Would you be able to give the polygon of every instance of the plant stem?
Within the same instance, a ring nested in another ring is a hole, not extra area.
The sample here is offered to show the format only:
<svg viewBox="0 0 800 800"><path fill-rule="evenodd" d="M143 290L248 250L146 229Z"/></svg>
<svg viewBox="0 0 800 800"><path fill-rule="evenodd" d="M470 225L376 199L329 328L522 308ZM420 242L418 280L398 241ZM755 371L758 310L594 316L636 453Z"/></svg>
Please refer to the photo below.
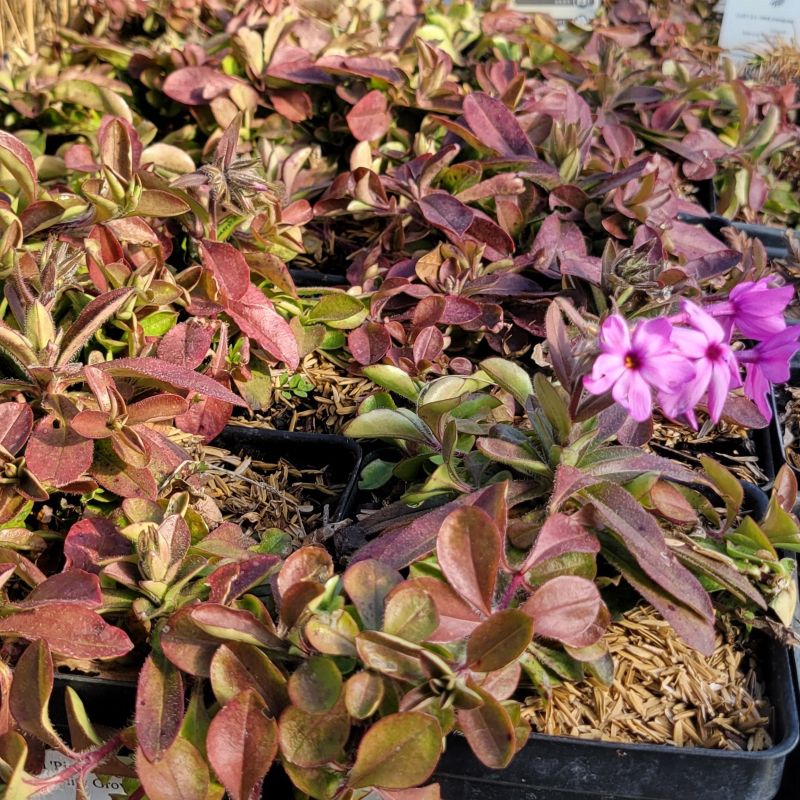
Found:
<svg viewBox="0 0 800 800"><path fill-rule="evenodd" d="M35 785L37 794L55 787L77 776L81 781L91 771L100 765L111 755L123 745L121 734L117 734L97 749L88 751L82 754L72 763L59 772L46 778L30 778L26 780Z"/></svg>
<svg viewBox="0 0 800 800"><path fill-rule="evenodd" d="M516 573L512 578L499 604L500 609L504 609L508 608L515 595L522 585L524 581L523 573Z"/></svg>

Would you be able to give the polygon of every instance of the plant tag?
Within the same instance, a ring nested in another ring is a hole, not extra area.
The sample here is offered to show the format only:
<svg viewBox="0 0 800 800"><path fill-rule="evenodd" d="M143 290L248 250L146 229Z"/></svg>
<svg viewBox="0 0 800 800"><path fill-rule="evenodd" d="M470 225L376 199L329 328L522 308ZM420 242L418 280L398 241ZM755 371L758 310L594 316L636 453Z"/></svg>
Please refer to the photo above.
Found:
<svg viewBox="0 0 800 800"><path fill-rule="evenodd" d="M569 20L590 19L596 15L601 5L601 0L512 0L511 6L514 10L526 13L534 13L547 14L558 20Z"/></svg>
<svg viewBox="0 0 800 800"><path fill-rule="evenodd" d="M719 41L720 47L729 50L735 58L746 58L755 52L764 50L765 46L782 41L789 43L800 41L800 0L763 0L759 3L755 3L750 0L726 0Z"/></svg>
<svg viewBox="0 0 800 800"><path fill-rule="evenodd" d="M84 783L89 800L111 800L115 797L125 796L121 777L103 775L99 776L90 773ZM47 749L45 753L45 767L40 777L48 777L60 772L74 762L66 756L54 750ZM48 800L75 800L76 794L76 779L74 777L58 786L53 790L47 793Z"/></svg>

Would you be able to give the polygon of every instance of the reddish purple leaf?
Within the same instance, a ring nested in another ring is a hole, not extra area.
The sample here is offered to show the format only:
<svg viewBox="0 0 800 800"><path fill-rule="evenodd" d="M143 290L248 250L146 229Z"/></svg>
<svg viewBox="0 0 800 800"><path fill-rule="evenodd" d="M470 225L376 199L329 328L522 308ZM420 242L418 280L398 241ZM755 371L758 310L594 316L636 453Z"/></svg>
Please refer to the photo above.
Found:
<svg viewBox="0 0 800 800"><path fill-rule="evenodd" d="M16 612L0 620L0 634L19 637L32 641L44 639L53 653L70 658L91 660L122 657L133 649L133 644L123 630L107 624L96 612L79 605L67 602L53 602L36 607Z"/></svg>
<svg viewBox="0 0 800 800"><path fill-rule="evenodd" d="M33 428L33 412L27 403L6 402L0 404L0 446L5 447L12 455L16 455L27 442Z"/></svg>
<svg viewBox="0 0 800 800"><path fill-rule="evenodd" d="M229 403L223 402L214 398L198 397L189 407L187 412L175 418L174 423L180 430L202 436L204 442L210 442L222 431L229 421L233 411L233 406Z"/></svg>
<svg viewBox="0 0 800 800"><path fill-rule="evenodd" d="M442 353L444 346L444 335L434 326L429 326L422 329L415 337L412 350L415 363L419 364L425 361L432 362L436 360Z"/></svg>
<svg viewBox="0 0 800 800"><path fill-rule="evenodd" d="M603 635L610 621L610 616L594 583L582 577L565 575L551 579L540 588L521 606L521 610L533 619L535 635L556 640L573 647L585 647L596 643Z"/></svg>
<svg viewBox="0 0 800 800"><path fill-rule="evenodd" d="M299 366L299 347L290 326L273 308L271 303L259 288L250 284L244 295L238 300L229 300L225 306L225 310L242 331L275 358L284 361L289 369L294 370Z"/></svg>
<svg viewBox="0 0 800 800"><path fill-rule="evenodd" d="M93 457L93 442L86 440L68 426L65 422L49 414L38 422L30 438L25 454L28 467L41 482L57 487L63 487L80 479L91 468Z"/></svg>
<svg viewBox="0 0 800 800"><path fill-rule="evenodd" d="M52 603L75 603L90 609L99 609L103 603L103 598L98 577L90 572L77 569L73 569L67 572L58 573L49 577L33 589L19 605L21 607L32 607Z"/></svg>
<svg viewBox="0 0 800 800"><path fill-rule="evenodd" d="M333 562L328 552L320 546L305 546L291 554L284 563L277 578L277 586L279 595L283 596L293 584L306 581L311 581L323 584L333 576Z"/></svg>
<svg viewBox="0 0 800 800"><path fill-rule="evenodd" d="M145 756L151 761L159 759L170 746L178 734L184 717L184 689L181 674L172 664L160 658L156 661L156 656L150 655L145 661L139 674L137 687L135 720L138 744Z"/></svg>
<svg viewBox="0 0 800 800"><path fill-rule="evenodd" d="M436 191L417 201L421 211L427 221L435 227L458 239L463 238L474 219L474 212L450 194Z"/></svg>
<svg viewBox="0 0 800 800"><path fill-rule="evenodd" d="M436 550L439 563L450 585L476 609L486 614L490 614L498 568L501 556L501 537L494 522L485 511L474 506L466 506L452 511L444 520L439 531Z"/></svg>
<svg viewBox="0 0 800 800"><path fill-rule="evenodd" d="M291 122L298 123L303 122L311 117L313 113L313 106L311 98L307 92L297 89L288 89L274 89L269 92L269 97L276 111Z"/></svg>
<svg viewBox="0 0 800 800"><path fill-rule="evenodd" d="M250 269L242 253L228 243L203 240L200 246L203 265L214 277L224 298L235 300L242 298L251 286L250 275Z"/></svg>
<svg viewBox="0 0 800 800"><path fill-rule="evenodd" d="M94 573L99 573L103 566L103 562L130 555L133 548L131 542L120 533L116 525L110 520L100 517L83 519L72 525L64 541L64 552L66 559L64 570L83 570Z"/></svg>
<svg viewBox="0 0 800 800"><path fill-rule="evenodd" d="M128 406L127 425L138 425L148 422L169 421L187 410L187 402L184 398L174 394L162 393L144 399Z"/></svg>
<svg viewBox="0 0 800 800"><path fill-rule="evenodd" d="M191 370L196 369L206 357L211 346L213 334L211 327L195 317L186 322L180 323L166 333L160 341L158 347L158 358Z"/></svg>
<svg viewBox="0 0 800 800"><path fill-rule="evenodd" d="M278 743L278 730L276 721L266 716L266 707L264 701L256 691L249 689L237 695L216 714L208 730L206 745L210 763L232 800L249 800L267 773L277 753Z"/></svg>
<svg viewBox="0 0 800 800"><path fill-rule="evenodd" d="M548 517L538 534L533 547L526 559L522 571L527 571L538 563L570 553L575 552L597 554L600 550L600 545L598 541L581 523L575 515L570 516L560 513L554 513Z"/></svg>
<svg viewBox="0 0 800 800"><path fill-rule="evenodd" d="M107 440L98 440L95 447L95 455L90 472L92 477L104 488L117 495L128 498L143 497L147 499L156 500L158 496L158 486L150 469L135 467L122 461L116 454Z"/></svg>
<svg viewBox="0 0 800 800"><path fill-rule="evenodd" d="M439 322L450 325L463 325L478 319L481 315L481 306L477 303L467 298L456 295L449 295L444 298L444 307ZM426 302L424 298L422 302Z"/></svg>
<svg viewBox="0 0 800 800"><path fill-rule="evenodd" d="M536 156L536 152L524 131L514 116L503 103L482 92L475 92L466 97L463 104L464 116L470 128L484 147L492 150L500 156Z"/></svg>
<svg viewBox="0 0 800 800"><path fill-rule="evenodd" d="M81 437L92 440L110 438L114 432L110 426L111 418L108 412L86 409L76 414L70 422L70 427Z"/></svg>
<svg viewBox="0 0 800 800"><path fill-rule="evenodd" d="M388 131L392 121L391 115L388 111L386 96L380 90L372 90L359 100L346 116L348 125L355 138L361 141L374 141L383 137Z"/></svg>
<svg viewBox="0 0 800 800"><path fill-rule="evenodd" d="M210 588L209 602L227 605L255 586L261 585L267 578L280 560L277 556L269 555L253 555L245 561L230 563L219 567L205 579Z"/></svg>
<svg viewBox="0 0 800 800"><path fill-rule="evenodd" d="M356 361L364 366L379 362L386 354L391 346L391 338L383 324L372 322L368 322L349 333L348 338L348 348Z"/></svg>
<svg viewBox="0 0 800 800"><path fill-rule="evenodd" d="M144 357L118 359L100 364L97 368L114 376L139 378L148 380L158 384L200 393L237 406L245 406L244 401L217 381L209 377L178 365L165 362L157 358Z"/></svg>
<svg viewBox="0 0 800 800"><path fill-rule="evenodd" d="M217 69L207 66L188 66L177 70L169 75L164 82L163 90L166 95L177 102L192 106L209 104L211 100L227 92L241 82Z"/></svg>
<svg viewBox="0 0 800 800"><path fill-rule="evenodd" d="M514 725L507 711L494 697L477 687L471 686L473 690L478 691L483 700L483 704L474 709L457 711L457 724L464 734L474 754L483 764L492 769L502 769L509 764L514 755L516 742Z"/></svg>

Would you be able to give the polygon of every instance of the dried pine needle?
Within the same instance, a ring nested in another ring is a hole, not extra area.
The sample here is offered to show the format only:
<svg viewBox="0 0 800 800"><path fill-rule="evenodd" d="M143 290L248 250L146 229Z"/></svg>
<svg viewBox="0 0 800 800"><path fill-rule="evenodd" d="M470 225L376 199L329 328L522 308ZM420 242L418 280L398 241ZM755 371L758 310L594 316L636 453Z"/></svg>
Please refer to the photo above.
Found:
<svg viewBox="0 0 800 800"><path fill-rule="evenodd" d="M708 659L683 643L668 624L650 607L636 607L609 628L606 640L615 662L613 685L607 688L592 680L579 684L565 684L554 689L550 698L530 697L522 712L536 731L548 734L627 743L669 744L674 746L751 751L766 749L772 744L769 732L770 707L757 676L752 656L718 636L714 652Z"/></svg>

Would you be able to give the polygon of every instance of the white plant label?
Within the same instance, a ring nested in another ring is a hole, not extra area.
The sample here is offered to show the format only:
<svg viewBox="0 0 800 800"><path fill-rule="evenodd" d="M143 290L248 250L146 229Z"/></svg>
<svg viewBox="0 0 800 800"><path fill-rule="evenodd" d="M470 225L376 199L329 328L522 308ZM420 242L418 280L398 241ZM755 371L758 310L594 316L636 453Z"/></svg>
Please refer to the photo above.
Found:
<svg viewBox="0 0 800 800"><path fill-rule="evenodd" d="M121 778L110 776L96 776L90 773L85 780L85 786L90 800L111 800L125 794ZM54 750L45 750L45 768L41 774L42 778L54 775L73 763L73 760ZM72 778L43 796L50 800L75 800L76 794L76 778Z"/></svg>
<svg viewBox="0 0 800 800"><path fill-rule="evenodd" d="M746 57L756 51L763 51L765 47L782 40L787 43L800 43L800 0L760 0L756 3L751 0L726 0L719 42L721 47L730 51L737 57Z"/></svg>
<svg viewBox="0 0 800 800"><path fill-rule="evenodd" d="M511 7L519 12L547 14L558 20L569 20L590 19L596 15L601 5L601 0L512 0Z"/></svg>

